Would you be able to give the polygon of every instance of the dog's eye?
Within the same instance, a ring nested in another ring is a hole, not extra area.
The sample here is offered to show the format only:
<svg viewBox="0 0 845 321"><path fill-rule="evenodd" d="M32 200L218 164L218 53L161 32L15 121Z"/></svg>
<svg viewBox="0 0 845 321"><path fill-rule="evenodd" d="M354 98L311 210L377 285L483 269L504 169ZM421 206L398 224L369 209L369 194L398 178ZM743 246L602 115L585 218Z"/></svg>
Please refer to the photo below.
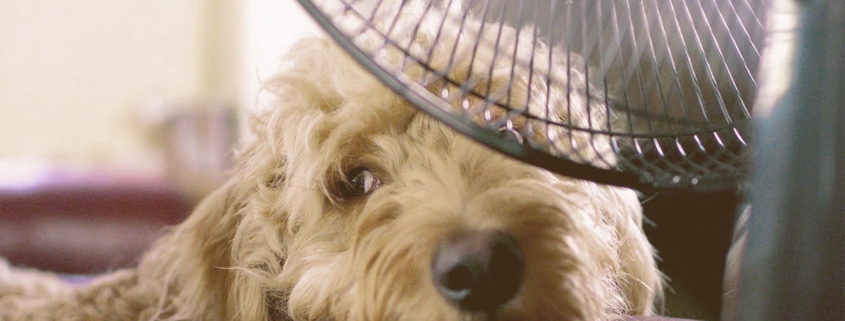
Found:
<svg viewBox="0 0 845 321"><path fill-rule="evenodd" d="M381 185L381 180L377 177L367 168L356 168L346 174L345 180L338 185L339 193L342 198L347 199L371 193Z"/></svg>

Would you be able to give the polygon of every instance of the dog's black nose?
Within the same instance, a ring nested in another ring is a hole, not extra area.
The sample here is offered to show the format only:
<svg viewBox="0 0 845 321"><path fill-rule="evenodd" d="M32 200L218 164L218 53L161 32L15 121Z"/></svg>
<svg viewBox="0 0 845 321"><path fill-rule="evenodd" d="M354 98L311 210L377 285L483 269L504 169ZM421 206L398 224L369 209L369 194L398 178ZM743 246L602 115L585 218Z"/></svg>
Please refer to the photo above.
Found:
<svg viewBox="0 0 845 321"><path fill-rule="evenodd" d="M432 264L433 277L436 287L445 298L466 310L491 312L508 301L515 295L521 284L524 267L522 255L514 239L504 233L492 231L485 231L460 234L443 243L435 254Z"/></svg>

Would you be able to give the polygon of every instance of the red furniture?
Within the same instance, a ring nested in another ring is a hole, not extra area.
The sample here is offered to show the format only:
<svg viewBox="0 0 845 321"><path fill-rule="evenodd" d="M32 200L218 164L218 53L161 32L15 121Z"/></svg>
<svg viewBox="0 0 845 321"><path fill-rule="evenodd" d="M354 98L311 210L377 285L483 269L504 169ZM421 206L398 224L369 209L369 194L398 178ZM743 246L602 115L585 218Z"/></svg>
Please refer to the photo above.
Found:
<svg viewBox="0 0 845 321"><path fill-rule="evenodd" d="M12 264L71 274L89 274L100 273L134 264L142 253L162 234L167 226L177 224L189 214L193 206L189 197L164 180L99 174L71 175L54 172L40 175L31 179L12 179L0 180L0 256L7 258Z"/></svg>

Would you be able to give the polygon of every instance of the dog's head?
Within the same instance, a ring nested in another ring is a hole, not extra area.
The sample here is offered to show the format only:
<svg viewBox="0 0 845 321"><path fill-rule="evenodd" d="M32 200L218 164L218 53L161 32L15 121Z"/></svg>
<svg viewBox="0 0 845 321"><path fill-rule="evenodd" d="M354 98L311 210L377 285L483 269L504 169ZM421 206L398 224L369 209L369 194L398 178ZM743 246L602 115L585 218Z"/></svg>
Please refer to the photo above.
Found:
<svg viewBox="0 0 845 321"><path fill-rule="evenodd" d="M195 213L177 233L190 229L193 238L201 239L195 263L208 262L193 278L219 301L226 301L224 312L234 319L362 320L591 320L616 314L648 313L661 285L651 249L641 230L641 209L634 191L559 176L508 158L467 139L415 109L360 68L347 54L326 39L313 38L300 41L289 55L289 62L266 86L274 102L252 122L253 138L242 151L233 180ZM552 92L545 97L567 101L562 93L546 89L540 76L530 86L527 76L524 83L512 85L508 98L523 97L533 90ZM571 121L601 121L603 109L572 105ZM525 124L515 123L516 131L523 131ZM443 86L435 83L429 89L436 91ZM601 155L604 162L613 155Z"/></svg>
<svg viewBox="0 0 845 321"><path fill-rule="evenodd" d="M613 313L640 313L648 311L659 285L650 248L641 231L639 201L631 191L553 175L544 170L513 161L464 138L416 110L364 72L328 40L314 39L301 42L293 54L293 63L271 83L278 104L257 118L255 140L244 153L238 178L247 196L238 214L240 221L232 246L233 265L239 268L236 304L254 302L251 313L289 314L295 319L322 320L457 320L472 317L502 320L587 320Z"/></svg>

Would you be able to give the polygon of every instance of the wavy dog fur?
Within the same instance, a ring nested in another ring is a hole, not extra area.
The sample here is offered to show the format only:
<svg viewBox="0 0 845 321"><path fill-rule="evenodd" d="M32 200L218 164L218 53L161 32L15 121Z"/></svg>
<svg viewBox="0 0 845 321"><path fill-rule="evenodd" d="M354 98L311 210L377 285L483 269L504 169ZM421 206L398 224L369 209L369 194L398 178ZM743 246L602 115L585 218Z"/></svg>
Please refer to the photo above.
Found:
<svg viewBox="0 0 845 321"><path fill-rule="evenodd" d="M663 288L652 250L643 233L641 208L634 191L565 177L506 158L459 135L416 110L360 68L348 55L325 38L306 38L295 45L281 71L266 83L265 91L273 96L271 105L251 119L252 138L241 149L232 179L204 200L187 220L174 228L145 255L137 268L113 272L82 288L68 289L52 280L44 283L60 289L33 294L7 293L0 299L0 320L604 320L627 314L651 314ZM523 282L515 297L492 313L466 313L440 296L432 281L432 256L443 241L460 232L497 229L514 237L526 261ZM517 101L531 91L548 92L547 100L524 106L529 111L549 105L560 107L560 120L599 127L607 116L602 105L587 105L584 90L567 91L526 75L502 98ZM454 63L457 78L474 79L467 65L494 66L497 73L511 72L507 61L491 61L489 53L466 55L462 35L445 33L440 36L456 40L458 59L449 63L441 52L450 48L434 48L434 64ZM384 183L369 195L342 200L335 189L349 170L366 167ZM579 152L581 159L605 163L614 160L608 142L580 136L571 138L598 148ZM425 24L412 40L415 50L429 50L434 30ZM16 271L0 269L0 285L14 283ZM423 3L410 0L403 12L422 12ZM584 87L583 76L574 71L572 83ZM420 76L420 68L407 68L409 77ZM518 31L510 29L502 39L514 39ZM434 83L428 88L436 93L445 85ZM494 94L505 85L493 80ZM395 53L385 52L385 59L396 59ZM404 18L397 22L397 30L403 29ZM527 46L514 42L502 46ZM375 38L362 42L377 45ZM556 131L555 135L579 135ZM480 89L489 83L477 82Z"/></svg>

